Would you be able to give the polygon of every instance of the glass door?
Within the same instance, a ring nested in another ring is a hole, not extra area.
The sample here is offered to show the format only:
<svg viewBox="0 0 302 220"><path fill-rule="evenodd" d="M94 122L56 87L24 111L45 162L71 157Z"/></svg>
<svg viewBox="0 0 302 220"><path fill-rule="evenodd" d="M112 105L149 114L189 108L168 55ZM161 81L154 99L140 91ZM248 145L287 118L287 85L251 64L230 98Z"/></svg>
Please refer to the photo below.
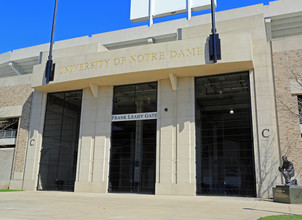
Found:
<svg viewBox="0 0 302 220"><path fill-rule="evenodd" d="M147 193L154 194L155 192L156 136L157 87L157 83L140 84L114 87L114 92L113 115L111 142L111 148L109 185L108 192Z"/></svg>
<svg viewBox="0 0 302 220"><path fill-rule="evenodd" d="M256 196L254 166L253 145L250 97L249 74L248 72L201 77L196 79L196 143L197 149L196 153L197 165L197 194L225 195Z"/></svg>
<svg viewBox="0 0 302 220"><path fill-rule="evenodd" d="M47 97L47 102L45 119L43 136L40 165L37 190L43 190L74 191L74 186L76 171L77 157L79 134L79 130L82 99L82 91L69 91L71 92L49 93Z"/></svg>

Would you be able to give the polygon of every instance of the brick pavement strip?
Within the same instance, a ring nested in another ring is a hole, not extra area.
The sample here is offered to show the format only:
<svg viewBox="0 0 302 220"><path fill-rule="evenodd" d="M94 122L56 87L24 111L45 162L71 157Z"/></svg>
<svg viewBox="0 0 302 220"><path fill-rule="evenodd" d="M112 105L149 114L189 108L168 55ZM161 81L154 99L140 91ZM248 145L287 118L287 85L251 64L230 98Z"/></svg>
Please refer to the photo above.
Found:
<svg viewBox="0 0 302 220"><path fill-rule="evenodd" d="M112 219L128 219L135 220L162 219L166 220L173 219L221 219L225 220L230 219L234 219L253 220L263 216L287 214L302 214L302 205L275 203L270 200L262 200L254 198L202 196L191 197L187 196L161 196L128 194L108 194L86 193L52 192L47 191L43 192L4 192L0 193L0 220L51 219Z"/></svg>

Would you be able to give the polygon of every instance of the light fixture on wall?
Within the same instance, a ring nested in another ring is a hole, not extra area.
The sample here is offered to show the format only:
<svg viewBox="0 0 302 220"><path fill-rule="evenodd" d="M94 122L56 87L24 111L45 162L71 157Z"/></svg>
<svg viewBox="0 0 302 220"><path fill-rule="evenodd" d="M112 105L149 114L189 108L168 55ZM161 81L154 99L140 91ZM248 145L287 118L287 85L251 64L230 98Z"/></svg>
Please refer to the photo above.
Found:
<svg viewBox="0 0 302 220"><path fill-rule="evenodd" d="M233 114L234 114L234 109L232 108L230 108L230 112L228 113Z"/></svg>
<svg viewBox="0 0 302 220"><path fill-rule="evenodd" d="M147 104L150 104L151 102L151 100L149 96L147 99Z"/></svg>

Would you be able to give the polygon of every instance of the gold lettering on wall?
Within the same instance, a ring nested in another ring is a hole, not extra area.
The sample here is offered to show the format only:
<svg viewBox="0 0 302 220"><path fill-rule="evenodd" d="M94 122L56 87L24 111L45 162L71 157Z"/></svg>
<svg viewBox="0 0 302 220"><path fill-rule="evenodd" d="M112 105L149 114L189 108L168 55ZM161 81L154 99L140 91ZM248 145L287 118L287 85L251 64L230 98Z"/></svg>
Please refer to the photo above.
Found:
<svg viewBox="0 0 302 220"><path fill-rule="evenodd" d="M202 55L203 54L203 50L202 49L204 48L201 47L196 48L197 50L197 55Z"/></svg>
<svg viewBox="0 0 302 220"><path fill-rule="evenodd" d="M119 58L115 58L114 61L115 66L116 65L120 64L120 59Z"/></svg>
<svg viewBox="0 0 302 220"><path fill-rule="evenodd" d="M138 55L137 60L138 58L138 62L143 62L144 60L144 56L142 55Z"/></svg>
<svg viewBox="0 0 302 220"><path fill-rule="evenodd" d="M91 60L93 61L64 66L58 68L58 72L59 74L76 72L80 72L99 69L104 69L110 66L116 66L128 64L135 64L146 63L150 62L154 63L160 62L164 60L175 59L184 59L188 57L201 56L203 55L203 47L196 47L192 48L169 50L165 52L161 51L157 52L150 52L143 54L134 54L127 56L115 57L111 59Z"/></svg>
<svg viewBox="0 0 302 220"><path fill-rule="evenodd" d="M136 62L136 56L130 56L130 63Z"/></svg>
<svg viewBox="0 0 302 220"><path fill-rule="evenodd" d="M122 64L126 61L126 57L121 57L121 64Z"/></svg>
<svg viewBox="0 0 302 220"><path fill-rule="evenodd" d="M156 53L152 53L152 61L157 60L158 60L156 55L158 55Z"/></svg>
<svg viewBox="0 0 302 220"><path fill-rule="evenodd" d="M159 52L159 60L164 60L165 59L165 55L164 52Z"/></svg>
<svg viewBox="0 0 302 220"><path fill-rule="evenodd" d="M110 61L110 59L105 59L105 67L108 67L108 65Z"/></svg>

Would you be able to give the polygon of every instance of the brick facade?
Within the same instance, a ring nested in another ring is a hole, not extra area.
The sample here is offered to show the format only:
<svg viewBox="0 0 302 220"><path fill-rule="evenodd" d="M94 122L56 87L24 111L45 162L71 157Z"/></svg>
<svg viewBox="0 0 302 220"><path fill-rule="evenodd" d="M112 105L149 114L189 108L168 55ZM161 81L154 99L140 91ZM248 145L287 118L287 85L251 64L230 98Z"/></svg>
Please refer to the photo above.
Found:
<svg viewBox="0 0 302 220"><path fill-rule="evenodd" d="M26 149L28 140L28 131L29 127L30 115L32 100L32 89L30 85L17 85L19 86L3 87L0 88L0 107L7 107L22 106L22 111L21 116L19 120L19 124L18 128L17 137L14 156L12 175L11 179L15 179L14 176L16 172L23 173L24 169ZM1 117L5 116L5 111L4 114L0 116ZM16 179L23 178L21 176Z"/></svg>
<svg viewBox="0 0 302 220"><path fill-rule="evenodd" d="M298 179L300 184L302 184L302 162L301 158L302 154L302 141L300 127L297 97L297 95L291 94L291 89L290 80L294 80L295 76L302 77L302 50L292 50L288 51L280 52L273 53L273 63L275 79L277 110L278 121L280 140L281 155L287 155L289 160L292 161L295 167L295 174Z"/></svg>

